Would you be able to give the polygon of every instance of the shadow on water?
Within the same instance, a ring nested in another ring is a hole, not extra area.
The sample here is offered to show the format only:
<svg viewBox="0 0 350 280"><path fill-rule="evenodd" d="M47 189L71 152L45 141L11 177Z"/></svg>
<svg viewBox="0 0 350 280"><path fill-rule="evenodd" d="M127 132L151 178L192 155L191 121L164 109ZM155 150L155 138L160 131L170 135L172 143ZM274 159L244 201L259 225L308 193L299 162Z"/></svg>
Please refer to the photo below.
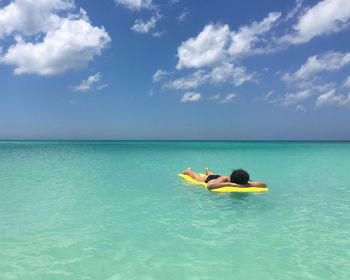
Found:
<svg viewBox="0 0 350 280"><path fill-rule="evenodd" d="M210 192L209 190L210 195L219 196L223 196L228 197L235 200L245 200L250 197L250 193L242 192Z"/></svg>
<svg viewBox="0 0 350 280"><path fill-rule="evenodd" d="M245 200L249 197L249 193L229 193L229 197L235 200Z"/></svg>
<svg viewBox="0 0 350 280"><path fill-rule="evenodd" d="M223 198L226 202L231 201L232 204L247 204L247 203L252 207L269 207L265 199L256 199L258 195L259 196L264 196L267 194L265 193L257 193L253 192L249 193L245 192L234 192L228 193L210 192L211 197L212 196L219 197Z"/></svg>

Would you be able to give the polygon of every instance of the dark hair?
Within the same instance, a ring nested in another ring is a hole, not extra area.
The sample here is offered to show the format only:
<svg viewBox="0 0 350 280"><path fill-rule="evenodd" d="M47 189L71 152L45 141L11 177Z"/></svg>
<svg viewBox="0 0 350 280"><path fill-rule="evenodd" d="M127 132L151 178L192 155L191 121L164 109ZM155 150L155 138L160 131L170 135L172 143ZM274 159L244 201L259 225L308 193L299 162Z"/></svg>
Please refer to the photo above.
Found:
<svg viewBox="0 0 350 280"><path fill-rule="evenodd" d="M247 184L249 180L249 175L246 171L241 169L236 169L238 170L233 170L233 171L230 177L230 181L237 184Z"/></svg>

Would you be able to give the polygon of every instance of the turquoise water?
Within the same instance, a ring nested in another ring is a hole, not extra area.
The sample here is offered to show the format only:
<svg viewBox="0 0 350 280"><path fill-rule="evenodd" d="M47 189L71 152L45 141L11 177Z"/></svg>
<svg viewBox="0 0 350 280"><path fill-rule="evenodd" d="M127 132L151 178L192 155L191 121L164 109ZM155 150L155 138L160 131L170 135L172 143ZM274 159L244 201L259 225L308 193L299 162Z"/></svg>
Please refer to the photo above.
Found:
<svg viewBox="0 0 350 280"><path fill-rule="evenodd" d="M56 141L39 142L1 141L0 149L0 279L212 279L350 279L350 143L306 142L142 142ZM265 194L214 194L200 187L187 184L175 175L188 167L202 172L206 166L220 174L229 174L232 168L244 168L250 172L252 179L266 182L270 190Z"/></svg>

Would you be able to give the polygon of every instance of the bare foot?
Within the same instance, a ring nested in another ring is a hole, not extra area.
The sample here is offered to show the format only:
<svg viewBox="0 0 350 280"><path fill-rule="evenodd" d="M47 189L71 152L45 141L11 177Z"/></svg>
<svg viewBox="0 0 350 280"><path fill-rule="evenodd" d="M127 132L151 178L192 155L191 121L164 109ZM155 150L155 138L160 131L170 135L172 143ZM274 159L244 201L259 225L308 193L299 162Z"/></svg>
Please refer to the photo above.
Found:
<svg viewBox="0 0 350 280"><path fill-rule="evenodd" d="M205 174L208 175L209 171L209 169L207 168L205 168Z"/></svg>
<svg viewBox="0 0 350 280"><path fill-rule="evenodd" d="M188 175L189 172L192 171L191 168L186 169L183 173L182 171L182 174L187 175Z"/></svg>

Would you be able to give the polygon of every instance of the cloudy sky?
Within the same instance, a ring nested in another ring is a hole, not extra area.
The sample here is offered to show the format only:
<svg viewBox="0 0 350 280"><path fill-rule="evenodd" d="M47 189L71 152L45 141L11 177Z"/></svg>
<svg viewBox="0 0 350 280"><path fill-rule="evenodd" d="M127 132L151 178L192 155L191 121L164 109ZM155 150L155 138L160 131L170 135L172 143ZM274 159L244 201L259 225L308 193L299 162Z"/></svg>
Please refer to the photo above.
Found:
<svg viewBox="0 0 350 280"><path fill-rule="evenodd" d="M108 0L100 1L78 0L0 0L0 139L137 139L232 140L350 140L350 0L272 0L268 1L248 0L241 1L223 0L212 1L188 0Z"/></svg>

